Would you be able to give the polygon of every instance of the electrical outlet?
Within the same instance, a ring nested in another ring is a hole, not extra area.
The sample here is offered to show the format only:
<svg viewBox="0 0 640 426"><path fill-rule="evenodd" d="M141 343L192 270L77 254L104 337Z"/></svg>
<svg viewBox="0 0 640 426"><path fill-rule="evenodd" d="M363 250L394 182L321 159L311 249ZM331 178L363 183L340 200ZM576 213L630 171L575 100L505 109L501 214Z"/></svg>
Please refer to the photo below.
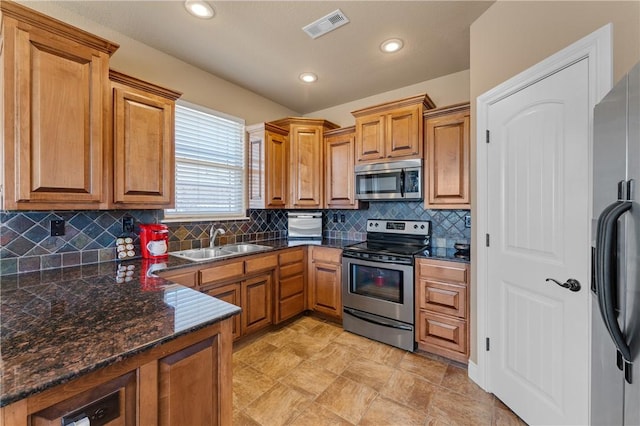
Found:
<svg viewBox="0 0 640 426"><path fill-rule="evenodd" d="M338 221L338 214L336 214L334 213L332 217L332 221L333 223L337 223Z"/></svg>
<svg viewBox="0 0 640 426"><path fill-rule="evenodd" d="M345 214L341 214L340 217L340 222L344 223L345 221Z"/></svg>
<svg viewBox="0 0 640 426"><path fill-rule="evenodd" d="M134 218L129 216L123 216L122 221L123 233L133 233L134 231Z"/></svg>
<svg viewBox="0 0 640 426"><path fill-rule="evenodd" d="M61 219L59 220L51 220L50 223L50 235L53 236L64 236L65 234L65 220Z"/></svg>
<svg viewBox="0 0 640 426"><path fill-rule="evenodd" d="M464 217L464 221L466 229L471 227L471 217L472 216L468 215Z"/></svg>

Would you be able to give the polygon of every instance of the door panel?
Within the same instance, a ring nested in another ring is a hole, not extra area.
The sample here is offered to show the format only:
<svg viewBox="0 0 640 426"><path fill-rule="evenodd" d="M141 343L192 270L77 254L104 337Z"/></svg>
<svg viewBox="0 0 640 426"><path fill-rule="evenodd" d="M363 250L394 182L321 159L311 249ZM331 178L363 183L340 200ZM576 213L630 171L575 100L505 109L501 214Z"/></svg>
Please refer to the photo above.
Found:
<svg viewBox="0 0 640 426"><path fill-rule="evenodd" d="M491 137L488 147L488 227L490 238L488 258L489 331L491 344L489 382L494 393L525 421L532 424L586 424L588 420L588 402L589 266L589 133L588 64L586 58L489 106L488 126ZM545 279L554 278L561 282L573 277L582 283L584 289L574 293Z"/></svg>

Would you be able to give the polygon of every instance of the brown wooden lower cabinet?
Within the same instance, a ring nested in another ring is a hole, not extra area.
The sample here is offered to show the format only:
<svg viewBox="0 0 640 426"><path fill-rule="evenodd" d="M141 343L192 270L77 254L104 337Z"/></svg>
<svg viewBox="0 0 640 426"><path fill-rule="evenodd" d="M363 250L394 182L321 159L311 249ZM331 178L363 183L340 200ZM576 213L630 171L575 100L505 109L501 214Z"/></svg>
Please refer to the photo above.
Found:
<svg viewBox="0 0 640 426"><path fill-rule="evenodd" d="M309 308L315 311L338 319L342 319L341 279L342 270L341 263L341 249L315 246L310 248L309 279Z"/></svg>
<svg viewBox="0 0 640 426"><path fill-rule="evenodd" d="M464 363L468 363L469 348L469 265L465 263L428 259L418 259L416 263L416 338L419 349L437 354Z"/></svg>
<svg viewBox="0 0 640 426"><path fill-rule="evenodd" d="M39 426L60 425L62 418L84 407L115 393L119 404L116 413L116 418L105 424L112 426L157 425L230 425L232 421L232 317L211 325L98 370L0 408L0 424L15 426Z"/></svg>
<svg viewBox="0 0 640 426"><path fill-rule="evenodd" d="M303 312L306 308L306 248L301 247L284 251L279 254L279 276L275 291L276 302L274 303L275 311L275 323L279 323L294 316Z"/></svg>
<svg viewBox="0 0 640 426"><path fill-rule="evenodd" d="M242 303L243 311L241 315L242 321L242 334L245 335L259 330L273 323L272 308L272 273L271 272L243 281L241 285L242 289Z"/></svg>
<svg viewBox="0 0 640 426"><path fill-rule="evenodd" d="M204 293L240 307L242 306L241 301L241 282L235 282L227 284L214 286L207 289L206 287L202 290ZM233 317L233 323L232 330L233 340L238 340L241 336L241 314L240 314Z"/></svg>

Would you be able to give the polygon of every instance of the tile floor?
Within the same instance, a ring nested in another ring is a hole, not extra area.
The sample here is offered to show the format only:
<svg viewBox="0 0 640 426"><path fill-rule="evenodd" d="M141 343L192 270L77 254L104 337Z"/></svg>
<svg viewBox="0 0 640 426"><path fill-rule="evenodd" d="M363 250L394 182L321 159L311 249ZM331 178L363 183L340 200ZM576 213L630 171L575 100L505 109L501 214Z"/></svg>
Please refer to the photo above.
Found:
<svg viewBox="0 0 640 426"><path fill-rule="evenodd" d="M305 316L278 330L267 333L249 342L240 342L233 355L233 387L234 425L307 425L311 426L334 425L519 425L525 424L495 397L483 391L468 379L466 370L459 365L422 354L414 354L343 331L340 326L314 317Z"/></svg>

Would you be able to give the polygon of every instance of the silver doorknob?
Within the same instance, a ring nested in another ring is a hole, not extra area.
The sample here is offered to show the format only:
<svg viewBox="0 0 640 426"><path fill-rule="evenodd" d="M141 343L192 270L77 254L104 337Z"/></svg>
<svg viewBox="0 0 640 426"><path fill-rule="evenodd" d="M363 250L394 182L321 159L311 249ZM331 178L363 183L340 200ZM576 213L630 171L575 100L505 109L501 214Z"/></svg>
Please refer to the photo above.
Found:
<svg viewBox="0 0 640 426"><path fill-rule="evenodd" d="M576 280L572 278L570 278L564 283L559 282L559 281L552 278L548 278L544 281L551 281L564 288L566 288L573 292L578 292L581 288L581 284Z"/></svg>

